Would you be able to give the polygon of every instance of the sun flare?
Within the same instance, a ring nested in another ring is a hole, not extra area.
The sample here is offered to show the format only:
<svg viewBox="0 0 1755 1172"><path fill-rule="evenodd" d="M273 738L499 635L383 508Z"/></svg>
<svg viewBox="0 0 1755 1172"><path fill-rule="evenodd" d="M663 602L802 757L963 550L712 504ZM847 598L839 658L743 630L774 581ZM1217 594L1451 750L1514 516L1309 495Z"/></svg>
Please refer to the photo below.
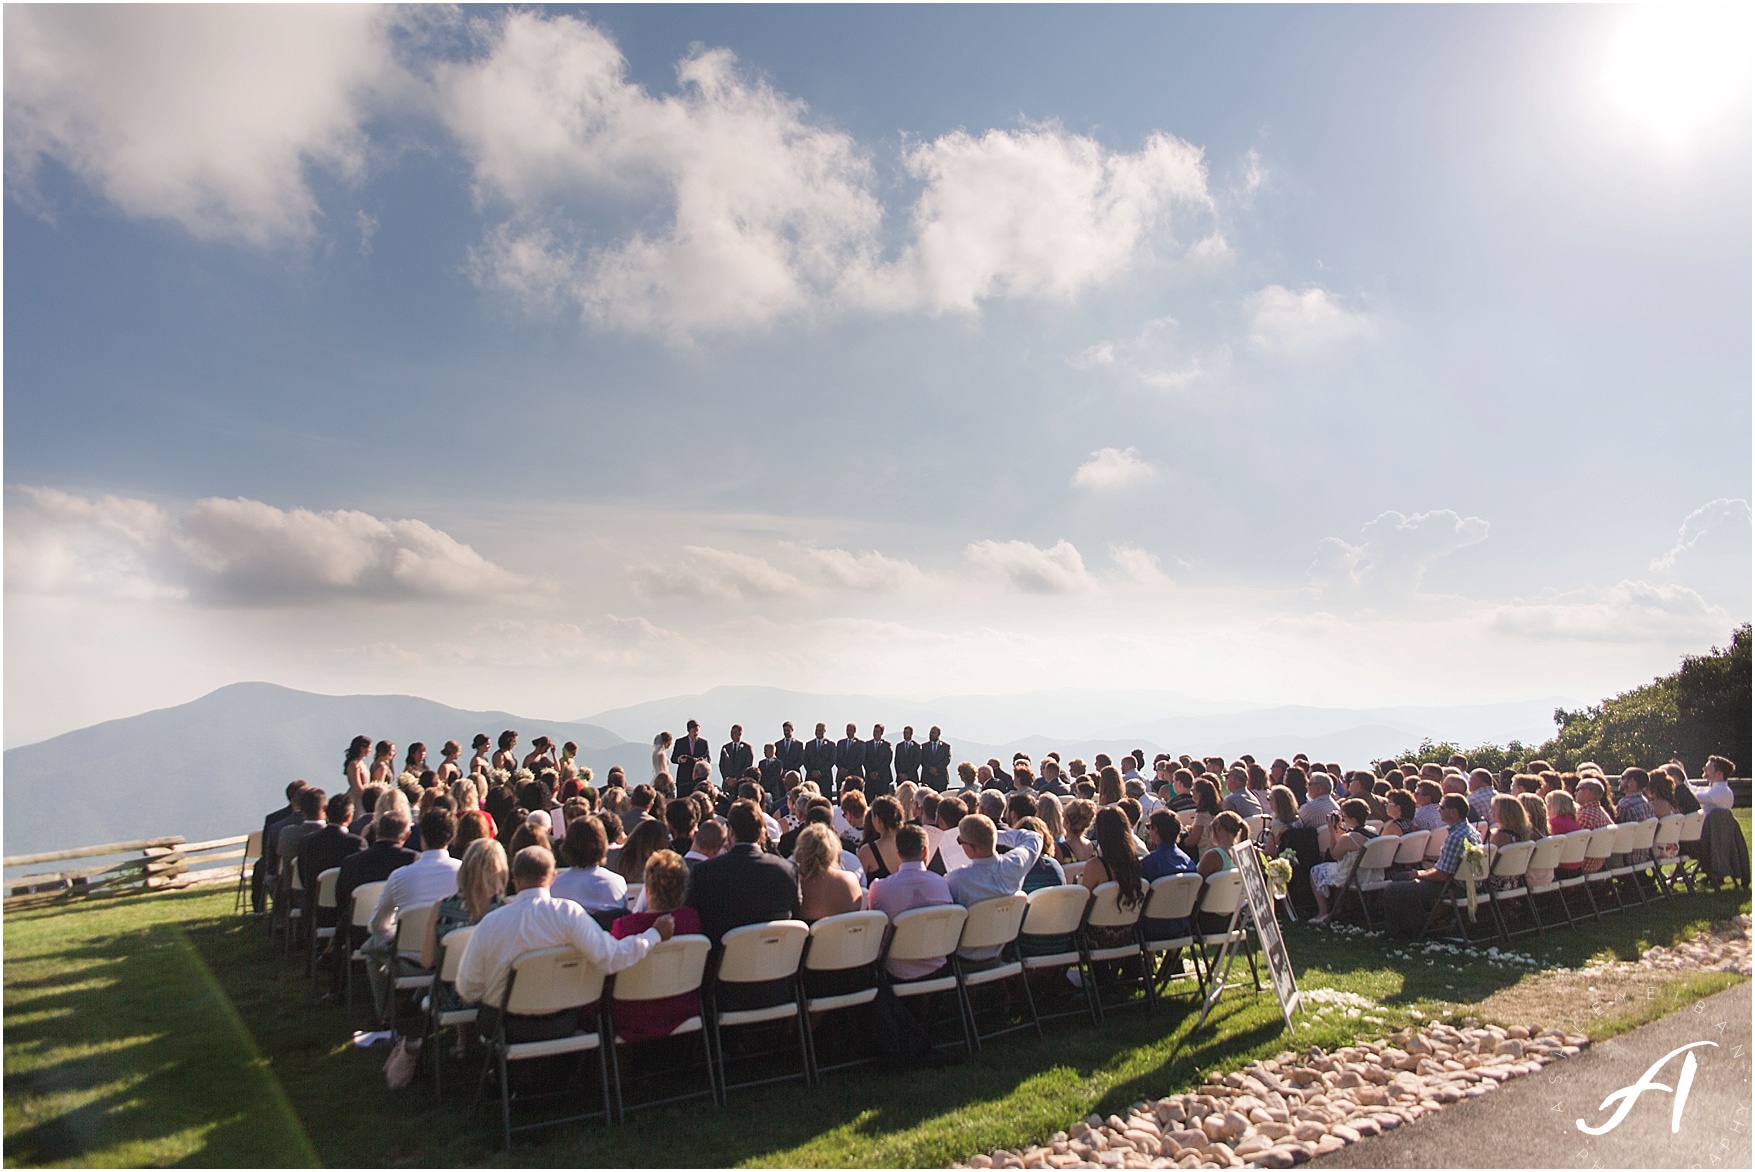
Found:
<svg viewBox="0 0 1755 1172"><path fill-rule="evenodd" d="M1658 5L1633 8L1612 40L1602 76L1610 102L1625 115L1670 139L1683 140L1727 107L1748 79L1750 59L1750 28L1746 12L1738 7L1701 5Z"/></svg>

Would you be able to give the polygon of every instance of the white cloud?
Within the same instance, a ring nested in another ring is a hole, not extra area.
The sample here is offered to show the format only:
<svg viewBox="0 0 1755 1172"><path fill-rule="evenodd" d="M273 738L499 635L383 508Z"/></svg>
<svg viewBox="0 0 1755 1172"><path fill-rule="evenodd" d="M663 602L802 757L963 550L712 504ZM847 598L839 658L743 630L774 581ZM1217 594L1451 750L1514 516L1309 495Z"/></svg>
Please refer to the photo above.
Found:
<svg viewBox="0 0 1755 1172"><path fill-rule="evenodd" d="M588 319L621 328L676 334L751 327L810 308L831 294L842 274L872 248L882 209L870 190L870 165L850 135L810 124L803 103L740 75L728 50L699 50L677 64L680 93L656 97L626 78L626 62L609 36L582 20L515 11L484 30L491 47L480 59L438 71L444 116L473 164L478 196L511 209L511 219L490 232L474 258L478 280L574 303ZM643 210L657 197L663 225L594 249L580 244L566 210L578 200L635 199Z"/></svg>
<svg viewBox="0 0 1755 1172"><path fill-rule="evenodd" d="M306 175L314 167L351 180L364 172L368 144L360 123L370 93L396 74L385 33L392 11L353 5L48 5L11 7L5 13L5 86L9 187L28 193L32 174L45 158L59 162L129 215L172 221L196 237L270 247L309 238L318 209Z"/></svg>
<svg viewBox="0 0 1755 1172"><path fill-rule="evenodd" d="M92 500L49 488L21 487L18 494L29 504L8 512L7 586L40 593L95 592L134 598L183 598L193 592L232 603L255 604L306 601L326 597L475 600L526 594L538 585L487 560L474 549L420 520L384 520L360 511L283 510L254 500L210 498L198 501L176 519L155 503L108 496Z"/></svg>
<svg viewBox="0 0 1755 1172"><path fill-rule="evenodd" d="M1155 390L1170 391L1182 390L1208 374L1210 365L1222 369L1229 361L1229 352L1220 346L1204 355L1182 353L1174 343L1173 336L1180 324L1174 318L1165 317L1146 321L1135 338L1124 340L1105 340L1089 346L1068 362L1073 368L1090 371L1104 371Z"/></svg>
<svg viewBox="0 0 1755 1172"><path fill-rule="evenodd" d="M821 583L832 588L877 593L897 593L917 587L925 581L925 574L910 561L886 556L876 551L853 552L837 548L824 549L808 548L802 551L808 570Z"/></svg>
<svg viewBox="0 0 1755 1172"><path fill-rule="evenodd" d="M1362 540L1356 545L1334 537L1324 539L1309 572L1311 586L1319 593L1345 588L1383 598L1417 593L1428 567L1438 559L1487 539L1489 522L1477 517L1464 517L1448 509L1409 515L1387 510L1361 528Z"/></svg>
<svg viewBox="0 0 1755 1172"><path fill-rule="evenodd" d="M1198 147L1155 133L1138 152L1120 153L1049 123L974 135L961 130L906 148L900 166L923 185L895 259L881 260L883 209L871 153L850 135L814 122L805 104L741 73L730 51L698 49L678 64L679 93L656 95L631 81L616 42L583 19L516 12L475 25L487 49L476 59L435 71L443 116L473 165L478 198L509 216L487 232L472 258L477 281L532 302L575 306L590 322L686 339L705 332L758 328L776 320L844 309L975 312L984 301L1007 297L1069 298L1118 276L1160 244L1173 244L1172 208L1210 209L1206 171ZM594 241L581 223L615 200L641 215L641 227ZM1200 247L1200 263L1213 263L1224 242L1209 235Z"/></svg>
<svg viewBox="0 0 1755 1172"><path fill-rule="evenodd" d="M1141 584L1167 584L1171 581L1163 572L1158 558L1144 549L1133 546L1111 544L1108 550L1110 558L1124 579Z"/></svg>
<svg viewBox="0 0 1755 1172"><path fill-rule="evenodd" d="M630 568L629 575L635 587L649 596L670 596L732 603L754 599L803 598L811 591L798 577L776 567L762 557L711 547L690 545L683 547L683 559L669 566L643 565Z"/></svg>
<svg viewBox="0 0 1755 1172"><path fill-rule="evenodd" d="M1123 155L1051 123L1016 131L990 130L978 137L960 130L911 148L905 159L908 170L926 185L912 213L912 238L897 263L871 275L868 296L876 303L970 312L982 302L999 297L1069 298L1126 272L1156 241L1173 242L1171 210L1178 206L1203 210L1211 206L1201 149L1169 135L1155 132L1140 151Z"/></svg>
<svg viewBox="0 0 1755 1172"><path fill-rule="evenodd" d="M1733 623L1726 610L1710 604L1695 591L1675 584L1654 585L1643 581L1625 580L1604 590L1593 587L1566 593L1553 593L1529 602L1518 598L1492 612L1489 622L1494 631L1531 639L1618 643L1701 640L1724 634Z"/></svg>
<svg viewBox="0 0 1755 1172"><path fill-rule="evenodd" d="M1298 293L1274 283L1248 296L1242 305L1251 341L1264 351L1291 355L1308 353L1367 334L1374 326L1370 315L1343 307L1328 291L1315 286Z"/></svg>
<svg viewBox="0 0 1755 1172"><path fill-rule="evenodd" d="M1653 560L1650 568L1666 572L1675 570L1679 558L1695 550L1706 536L1715 531L1727 531L1744 539L1742 565L1747 570L1747 539L1751 522L1750 502L1742 499L1721 498L1710 502L1691 512L1682 522L1674 545L1663 557Z"/></svg>
<svg viewBox="0 0 1755 1172"><path fill-rule="evenodd" d="M1001 542L982 540L966 546L965 557L972 566L1001 576L1014 588L1028 593L1045 594L1075 594L1097 589L1097 581L1088 571L1078 550L1063 538L1052 547L1042 548L1020 540Z"/></svg>
<svg viewBox="0 0 1755 1172"><path fill-rule="evenodd" d="M1156 480L1159 474L1158 469L1140 456L1137 449L1133 447L1122 449L1107 447L1092 452L1089 458L1077 468L1071 479L1071 486L1101 493L1114 492L1138 487Z"/></svg>

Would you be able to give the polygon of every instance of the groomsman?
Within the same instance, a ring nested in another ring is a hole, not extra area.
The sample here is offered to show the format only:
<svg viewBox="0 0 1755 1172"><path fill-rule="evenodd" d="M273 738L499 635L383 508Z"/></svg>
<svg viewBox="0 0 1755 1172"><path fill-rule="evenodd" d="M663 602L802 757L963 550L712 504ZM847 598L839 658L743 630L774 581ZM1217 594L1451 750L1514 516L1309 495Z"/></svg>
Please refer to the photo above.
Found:
<svg viewBox="0 0 1755 1172"><path fill-rule="evenodd" d="M894 781L892 771L893 750L891 745L883 739L884 725L874 724L871 739L866 742L864 760L865 790L868 801L893 792Z"/></svg>
<svg viewBox="0 0 1755 1172"><path fill-rule="evenodd" d="M815 727L815 737L803 747L802 758L806 780L815 780L824 793L833 793L831 770L835 760L836 749L834 744L825 738L826 724L819 722Z"/></svg>
<svg viewBox="0 0 1755 1172"><path fill-rule="evenodd" d="M921 781L933 789L942 792L948 783L948 773L951 756L951 747L940 739L941 730L936 726L930 729L928 741L921 746Z"/></svg>
<svg viewBox="0 0 1755 1172"><path fill-rule="evenodd" d="M710 748L705 739L698 736L699 726L697 721L691 719L687 723L687 734L675 742L671 761L676 767L673 774L679 798L693 792L694 766L696 762L709 760Z"/></svg>
<svg viewBox="0 0 1755 1172"><path fill-rule="evenodd" d="M753 748L742 740L742 730L740 725L733 725L730 730L731 740L721 748L719 765L723 786L729 790L735 790L738 780L742 778L743 772L753 766Z"/></svg>
<svg viewBox="0 0 1755 1172"><path fill-rule="evenodd" d="M910 780L918 783L921 758L921 747L914 739L912 726L905 726L902 739L895 745L893 757L896 781Z"/></svg>
<svg viewBox="0 0 1755 1172"><path fill-rule="evenodd" d="M847 736L836 744L836 785L838 794L844 778L856 776L863 778L865 761L865 745L857 736L857 726L851 723L846 726Z"/></svg>
<svg viewBox="0 0 1755 1172"><path fill-rule="evenodd" d="M764 792L768 794L779 794L784 797L785 789L783 783L785 770L777 755L775 744L764 744L764 758L757 763L756 767L760 775Z"/></svg>
<svg viewBox="0 0 1755 1172"><path fill-rule="evenodd" d="M799 771L802 779L804 772L804 744L794 737L792 722L784 722L783 727L783 737L775 743L775 755L781 763L782 774L787 771Z"/></svg>

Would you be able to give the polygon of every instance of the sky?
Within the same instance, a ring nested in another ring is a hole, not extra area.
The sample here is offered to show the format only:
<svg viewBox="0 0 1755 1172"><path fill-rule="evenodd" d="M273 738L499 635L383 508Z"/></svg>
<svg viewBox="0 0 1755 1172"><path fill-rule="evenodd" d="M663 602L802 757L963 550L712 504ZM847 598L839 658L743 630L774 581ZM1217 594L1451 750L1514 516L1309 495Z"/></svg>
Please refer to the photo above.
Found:
<svg viewBox="0 0 1755 1172"><path fill-rule="evenodd" d="M255 678L322 692L400 692L557 720L728 683L916 697L1084 686L1167 689L1216 701L1340 705L1483 703L1560 694L1589 702L1669 670L1750 619L1751 191L1748 14L1739 8L1178 6L412 8L9 6L5 15L5 743L12 746Z"/></svg>

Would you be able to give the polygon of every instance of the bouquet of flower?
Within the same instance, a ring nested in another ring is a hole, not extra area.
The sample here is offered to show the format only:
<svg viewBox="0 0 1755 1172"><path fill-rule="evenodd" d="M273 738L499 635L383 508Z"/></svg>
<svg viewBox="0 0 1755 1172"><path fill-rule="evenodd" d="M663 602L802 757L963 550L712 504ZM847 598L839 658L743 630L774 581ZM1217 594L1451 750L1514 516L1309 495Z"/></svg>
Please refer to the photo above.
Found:
<svg viewBox="0 0 1755 1172"><path fill-rule="evenodd" d="M1464 844L1457 875L1464 883L1470 920L1476 920L1477 896L1476 883L1488 876L1487 849L1478 841L1469 841Z"/></svg>
<svg viewBox="0 0 1755 1172"><path fill-rule="evenodd" d="M1277 895L1286 891L1292 877L1297 859L1296 851L1288 850L1283 852L1277 857L1268 860L1264 865L1264 870L1272 892Z"/></svg>

